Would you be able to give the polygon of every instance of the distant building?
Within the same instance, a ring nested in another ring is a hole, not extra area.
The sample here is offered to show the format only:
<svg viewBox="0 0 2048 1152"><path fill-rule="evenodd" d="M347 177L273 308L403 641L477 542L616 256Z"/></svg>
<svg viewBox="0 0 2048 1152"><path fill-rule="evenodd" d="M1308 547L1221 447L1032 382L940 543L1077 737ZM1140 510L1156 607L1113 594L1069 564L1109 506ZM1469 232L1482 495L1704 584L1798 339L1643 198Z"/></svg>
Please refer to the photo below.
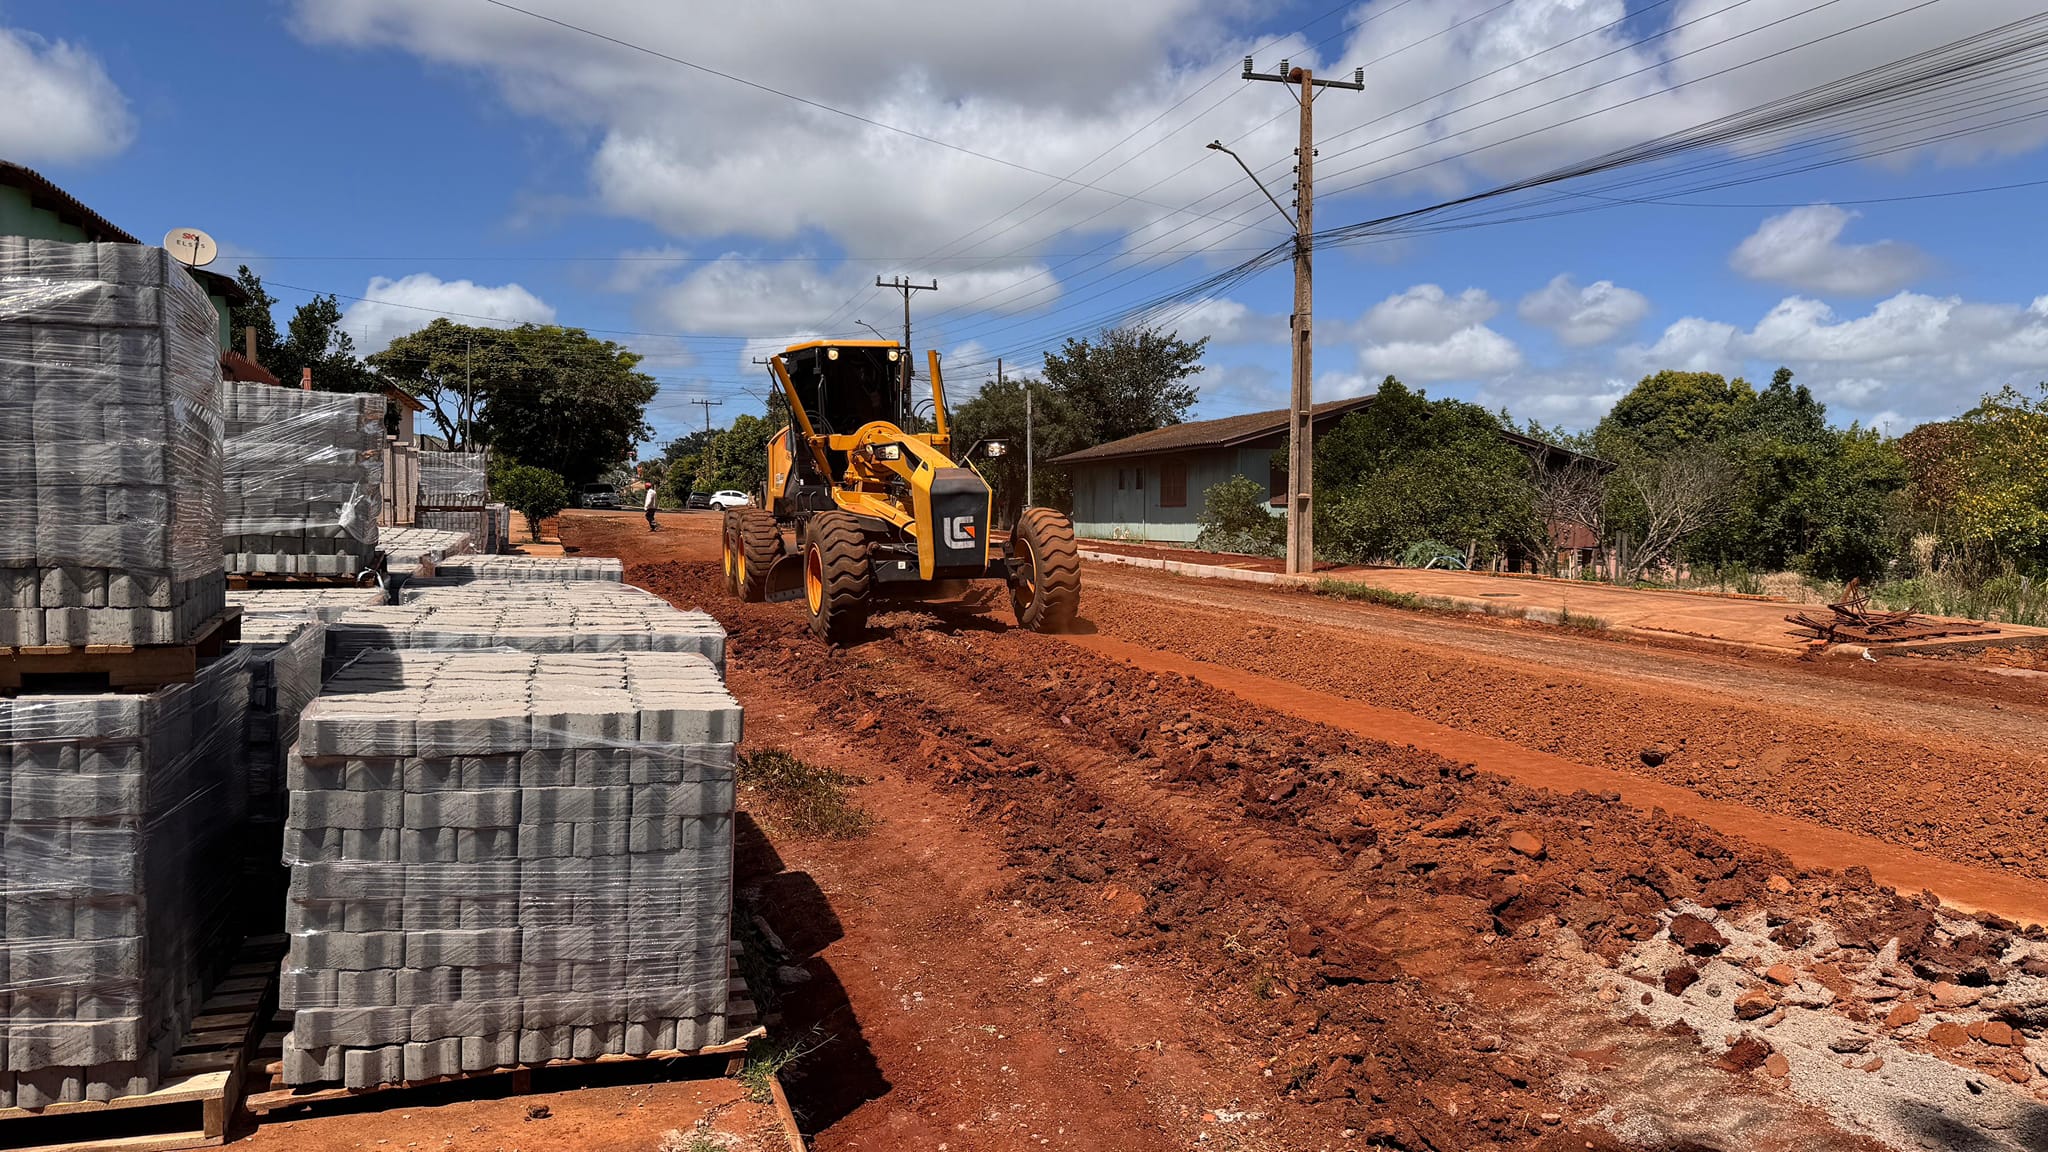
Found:
<svg viewBox="0 0 2048 1152"><path fill-rule="evenodd" d="M1284 514L1288 409L1276 410L1173 425L1067 454L1053 461L1071 469L1073 498L1072 517L1079 536L1192 544L1199 531L1198 520L1206 491L1238 474L1266 483L1275 514ZM1370 405L1372 395L1317 404L1314 411L1313 433L1319 440L1344 416Z"/></svg>
<svg viewBox="0 0 2048 1152"><path fill-rule="evenodd" d="M1206 491L1238 474L1266 484L1273 515L1285 515L1288 409L1270 411L1174 425L1064 455L1052 461L1069 468L1072 479L1072 518L1081 537L1188 544L1196 539ZM1313 433L1319 442L1345 416L1370 406L1374 395L1318 403L1314 408ZM1500 434L1546 468L1591 459L1505 429ZM1565 543L1568 552L1593 547L1579 532ZM1509 567L1521 567L1527 559L1511 554Z"/></svg>

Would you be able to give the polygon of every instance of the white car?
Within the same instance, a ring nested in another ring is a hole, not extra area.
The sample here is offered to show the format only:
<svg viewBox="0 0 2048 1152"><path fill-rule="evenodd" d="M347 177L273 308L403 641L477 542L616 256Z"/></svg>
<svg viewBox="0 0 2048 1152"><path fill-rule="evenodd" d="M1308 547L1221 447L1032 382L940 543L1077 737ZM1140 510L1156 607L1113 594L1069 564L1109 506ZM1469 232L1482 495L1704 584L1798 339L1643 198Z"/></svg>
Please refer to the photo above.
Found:
<svg viewBox="0 0 2048 1152"><path fill-rule="evenodd" d="M721 510L750 506L753 502L748 494L734 490L723 490L713 493L708 500L713 508Z"/></svg>

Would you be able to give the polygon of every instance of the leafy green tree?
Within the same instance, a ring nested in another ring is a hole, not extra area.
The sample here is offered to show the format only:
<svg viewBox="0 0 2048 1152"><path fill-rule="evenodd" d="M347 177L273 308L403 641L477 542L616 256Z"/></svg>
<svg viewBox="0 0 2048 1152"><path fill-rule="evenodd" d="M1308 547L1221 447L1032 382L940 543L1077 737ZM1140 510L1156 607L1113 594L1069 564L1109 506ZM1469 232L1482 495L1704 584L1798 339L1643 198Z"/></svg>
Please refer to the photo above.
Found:
<svg viewBox="0 0 2048 1152"><path fill-rule="evenodd" d="M494 469L490 484L492 497L525 516L531 537L538 540L541 534L541 521L557 514L569 505L570 487L563 477L547 469L522 464L510 463Z"/></svg>
<svg viewBox="0 0 2048 1152"><path fill-rule="evenodd" d="M1756 398L1752 387L1739 377L1731 381L1715 373L1663 370L1640 380L1596 426L1595 440L1604 455L1621 456L1631 448L1654 453L1666 452L1685 444L1718 442L1739 430Z"/></svg>
<svg viewBox="0 0 2048 1152"><path fill-rule="evenodd" d="M742 413L727 428L717 430L702 455L694 479L695 491L738 490L759 497L767 478L767 443L784 425L772 416L765 417Z"/></svg>
<svg viewBox="0 0 2048 1152"><path fill-rule="evenodd" d="M656 392L655 381L637 370L640 356L613 342L594 339L580 329L531 324L509 329L468 326L438 318L370 357L371 365L427 404L427 412L453 449L483 445L562 475L572 486L588 483L631 457L634 447L650 435L643 415Z"/></svg>
<svg viewBox="0 0 2048 1152"><path fill-rule="evenodd" d="M1190 378L1204 370L1200 362L1209 337L1190 342L1181 340L1175 333L1144 327L1103 328L1092 340L1068 339L1061 350L1044 355L1044 382L1069 403L1086 433L1085 446L1108 442L1184 421L1199 395Z"/></svg>
<svg viewBox="0 0 2048 1152"><path fill-rule="evenodd" d="M1213 486L1204 493L1204 508L1198 519L1201 528L1195 544L1203 550L1266 556L1282 556L1286 542L1286 524L1284 518L1271 514L1267 486L1239 474Z"/></svg>
<svg viewBox="0 0 2048 1152"><path fill-rule="evenodd" d="M1829 433L1828 450L1811 476L1796 491L1791 502L1796 505L1804 536L1796 567L1818 579L1842 582L1854 577L1869 580L1882 576L1898 553L1904 532L1907 473L1905 457L1895 441L1883 437L1878 431L1853 424L1847 429Z"/></svg>
<svg viewBox="0 0 2048 1152"><path fill-rule="evenodd" d="M245 329L254 327L256 360L267 367L274 365L278 336L272 309L279 301L267 292L260 277L245 264L238 267L237 281L249 298L249 303L230 305L230 322L234 344L238 350L242 347L242 335Z"/></svg>
<svg viewBox="0 0 2048 1152"><path fill-rule="evenodd" d="M1956 494L1953 532L1962 547L1980 556L1980 564L2036 570L2048 561L2048 384L2041 385L2039 397L2031 397L2010 386L1988 396L1956 422L1964 429L1962 470L1967 479Z"/></svg>
<svg viewBox="0 0 2048 1152"><path fill-rule="evenodd" d="M1389 376L1372 404L1347 416L1316 446L1317 534L1319 550L1332 557L1360 561L1393 555L1416 541L1435 538L1490 548L1535 537L1535 494L1528 457L1503 437L1498 419L1484 409L1457 400L1431 400Z"/></svg>
<svg viewBox="0 0 2048 1152"><path fill-rule="evenodd" d="M488 395L482 420L491 447L553 471L579 486L632 459L636 446L652 436L644 416L658 389L655 380L636 369L642 357L619 344L593 338L579 328L527 324L505 332L523 369Z"/></svg>
<svg viewBox="0 0 2048 1152"><path fill-rule="evenodd" d="M1007 442L1007 455L975 462L993 489L998 524L1013 524L1028 500L1025 490L1026 467L1025 389L1031 389L1031 422L1030 449L1035 455L1033 481L1038 506L1065 507L1070 503L1070 479L1065 469L1050 463L1054 458L1092 444L1079 413L1065 395L1042 381L1025 378L986 381L979 393L951 413L956 450L963 453L978 441L996 439Z"/></svg>

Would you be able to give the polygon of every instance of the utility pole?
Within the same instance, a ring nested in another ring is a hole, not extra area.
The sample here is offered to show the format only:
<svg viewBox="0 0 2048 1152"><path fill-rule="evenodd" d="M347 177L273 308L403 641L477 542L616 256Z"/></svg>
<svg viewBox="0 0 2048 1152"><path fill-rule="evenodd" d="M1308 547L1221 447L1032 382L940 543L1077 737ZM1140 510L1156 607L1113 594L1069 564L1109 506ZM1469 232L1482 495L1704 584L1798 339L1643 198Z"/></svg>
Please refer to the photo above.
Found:
<svg viewBox="0 0 2048 1152"><path fill-rule="evenodd" d="M686 402L701 406L704 411L707 439L712 431L710 407L721 406L724 401L698 398L688 400Z"/></svg>
<svg viewBox="0 0 2048 1152"><path fill-rule="evenodd" d="M911 312L910 303L912 292L921 290L936 291L938 287L935 277L930 284L920 285L911 282L908 277L900 275L886 281L878 276L874 285L898 290L902 294L904 311L901 368L901 388L907 401L910 392L911 370L910 342L911 338Z"/></svg>
<svg viewBox="0 0 2048 1152"><path fill-rule="evenodd" d="M1313 446L1312 307L1313 165L1315 154L1312 109L1319 87L1363 91L1363 68L1355 70L1352 82L1313 78L1309 69L1293 67L1284 58L1274 73L1254 73L1252 57L1245 57L1242 78L1299 86L1300 140L1297 150L1295 214L1283 213L1295 230L1295 299L1291 320L1292 368L1290 399L1286 571L1291 574L1312 573L1314 562L1312 491ZM1251 168L1218 141L1208 147L1231 154L1251 175ZM1277 209L1279 203L1267 192Z"/></svg>

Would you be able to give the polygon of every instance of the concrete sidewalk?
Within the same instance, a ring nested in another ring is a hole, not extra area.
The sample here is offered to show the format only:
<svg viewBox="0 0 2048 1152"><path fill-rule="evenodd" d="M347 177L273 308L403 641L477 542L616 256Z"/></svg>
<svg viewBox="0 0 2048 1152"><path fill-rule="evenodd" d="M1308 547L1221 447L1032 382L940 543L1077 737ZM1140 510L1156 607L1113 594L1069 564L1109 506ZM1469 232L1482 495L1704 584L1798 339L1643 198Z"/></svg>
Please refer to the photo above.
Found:
<svg viewBox="0 0 2048 1152"><path fill-rule="evenodd" d="M1595 618L1612 630L1658 638L1704 641L1786 653L1804 651L1811 643L1793 635L1783 617L1803 607L1778 599L1615 587L1610 585L1536 577L1385 567L1351 567L1318 572L1314 578L1281 574L1256 561L1244 567L1193 562L1217 558L1197 552L1187 561L1167 559L1155 548L1147 556L1097 548L1094 541L1083 541L1081 555L1088 560L1157 569L1185 576L1278 586L1307 586L1324 579L1366 584L1391 591L1440 599L1466 611L1517 614L1537 621L1556 622L1565 615ZM1999 624L1997 633L1943 638L1878 646L1877 651L1917 651L2011 645L2048 645L2048 629Z"/></svg>

